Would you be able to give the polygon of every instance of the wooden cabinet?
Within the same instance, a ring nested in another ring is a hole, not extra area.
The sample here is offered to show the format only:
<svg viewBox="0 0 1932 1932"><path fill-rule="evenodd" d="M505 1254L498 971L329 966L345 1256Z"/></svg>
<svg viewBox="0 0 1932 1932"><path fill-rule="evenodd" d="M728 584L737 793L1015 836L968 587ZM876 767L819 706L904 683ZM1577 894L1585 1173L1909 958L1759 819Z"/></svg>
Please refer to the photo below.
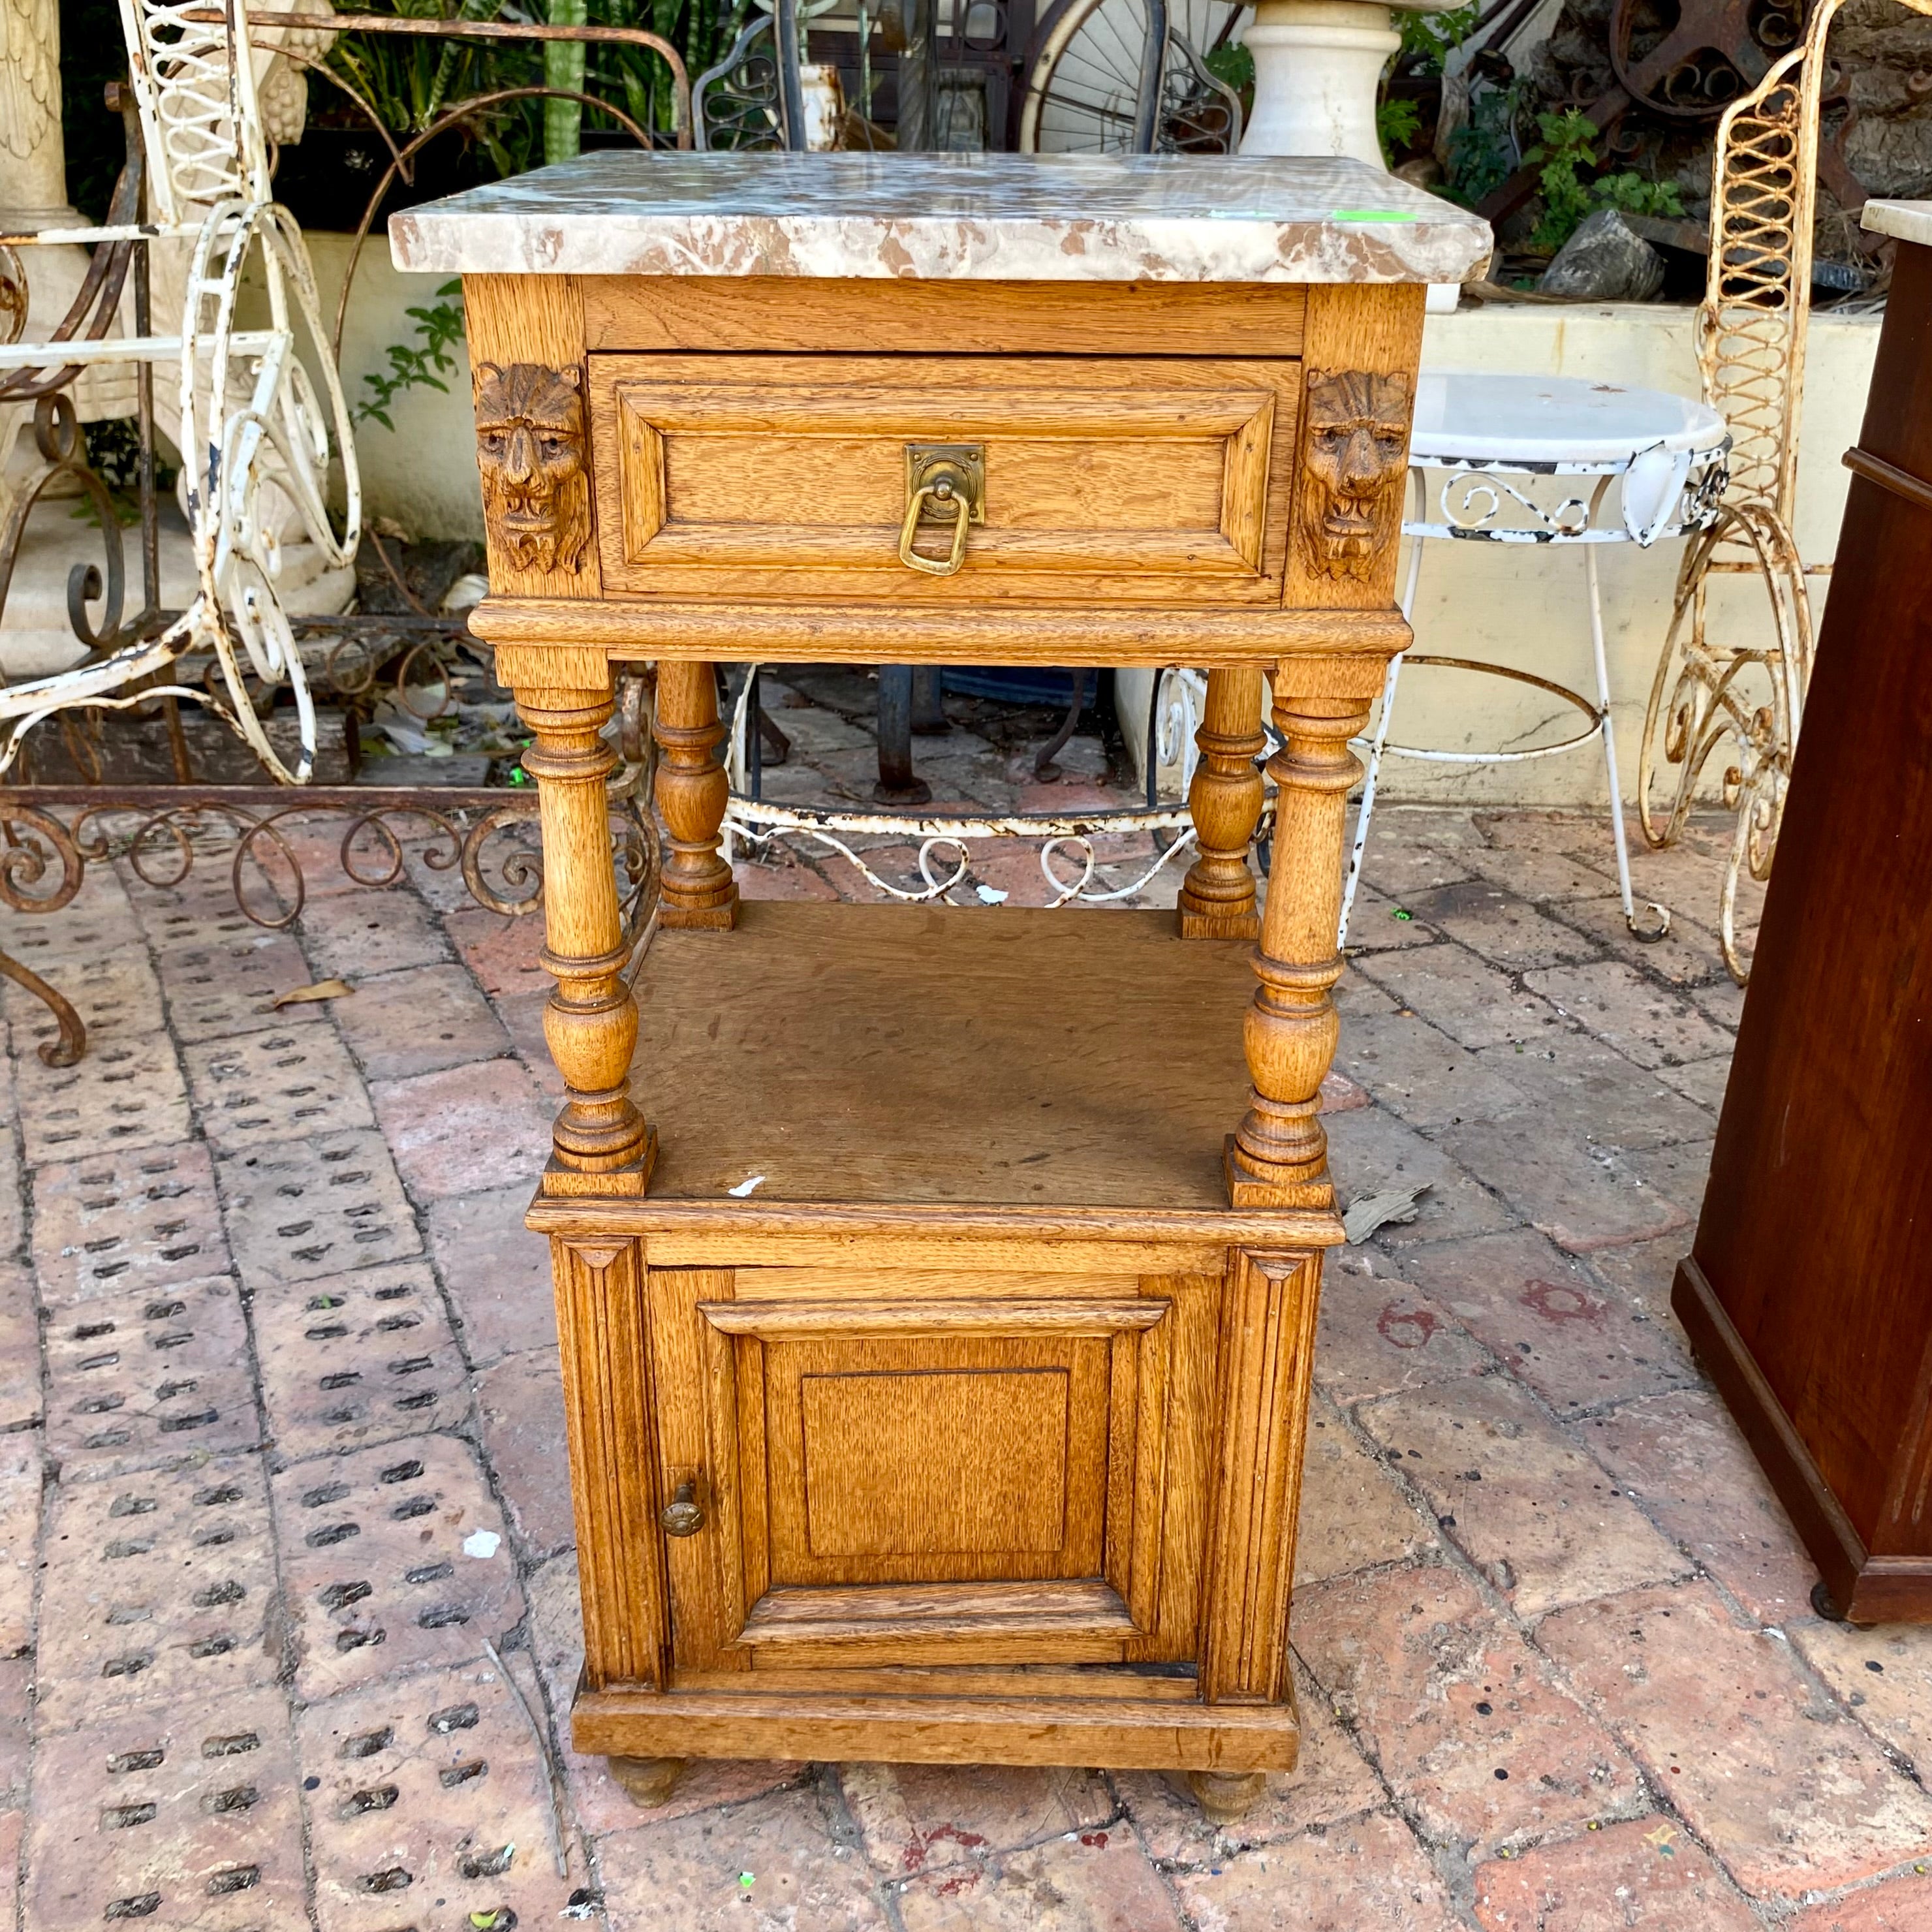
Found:
<svg viewBox="0 0 1932 1932"><path fill-rule="evenodd" d="M832 155L587 162L575 171L398 218L400 260L465 275L493 592L475 619L536 738L523 762L542 788L552 1046L567 1094L531 1223L553 1238L586 1642L573 1735L654 1796L688 1756L861 1756L1166 1767L1226 1808L1298 1753L1286 1624L1321 1255L1342 1238L1318 1112L1336 1031L1332 987L1349 747L1405 632L1391 595L1424 282L1457 275L1487 248L1481 224L1350 164L1100 164ZM727 798L711 659L1208 665L1194 856L1178 914L739 903L718 844ZM605 827L613 660L655 658L664 855L658 929L633 982ZM1272 881L1264 914L1252 875L1264 667L1279 737Z"/></svg>
<svg viewBox="0 0 1932 1932"><path fill-rule="evenodd" d="M1844 459L1854 475L1696 1242L1678 1271L1672 1302L1822 1572L1827 1607L1859 1622L1932 1621L1932 1300L1925 1250L1928 1112L1932 1088L1932 709L1928 703L1932 616L1924 587L1932 566L1932 206L1872 202L1866 223L1901 237L1860 443Z"/></svg>

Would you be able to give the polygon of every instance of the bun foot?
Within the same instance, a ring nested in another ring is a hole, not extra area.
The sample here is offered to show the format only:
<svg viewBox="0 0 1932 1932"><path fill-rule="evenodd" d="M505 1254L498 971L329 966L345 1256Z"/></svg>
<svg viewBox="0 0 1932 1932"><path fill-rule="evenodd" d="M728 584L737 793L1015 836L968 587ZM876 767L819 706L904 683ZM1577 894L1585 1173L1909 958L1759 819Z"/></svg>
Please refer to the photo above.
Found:
<svg viewBox="0 0 1932 1932"><path fill-rule="evenodd" d="M1230 1824L1242 1816L1264 1796L1266 1788L1265 1772L1231 1773L1191 1771L1184 1773L1186 1783L1205 1816L1215 1825Z"/></svg>
<svg viewBox="0 0 1932 1932"><path fill-rule="evenodd" d="M652 1758L612 1755L605 1760L610 1773L635 1804L642 1808L654 1808L669 1801L686 1767L686 1760L671 1757Z"/></svg>

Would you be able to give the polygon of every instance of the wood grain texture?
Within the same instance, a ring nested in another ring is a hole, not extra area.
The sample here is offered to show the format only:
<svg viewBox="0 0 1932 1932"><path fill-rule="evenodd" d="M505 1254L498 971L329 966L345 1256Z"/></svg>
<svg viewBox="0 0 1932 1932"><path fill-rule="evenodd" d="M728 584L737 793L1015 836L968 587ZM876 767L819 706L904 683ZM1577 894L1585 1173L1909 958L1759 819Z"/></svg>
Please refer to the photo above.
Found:
<svg viewBox="0 0 1932 1932"><path fill-rule="evenodd" d="M599 734L614 709L608 684L602 690L518 689L518 714L536 735L521 763L538 783L545 879L544 966L557 981L543 1016L546 1040L566 1086L566 1100L552 1132L556 1166L579 1174L596 1174L609 1191L643 1192L655 1158L655 1138L628 1094L627 1083L638 1016L625 970L629 962L612 860L605 781L619 760Z"/></svg>
<svg viewBox="0 0 1932 1932"><path fill-rule="evenodd" d="M772 1203L758 1209L737 1198L672 1201L616 1195L566 1200L542 1196L532 1202L526 1222L537 1232L640 1238L656 1266L788 1265L881 1267L1085 1274L1132 1268L1138 1274L1218 1270L1225 1246L1329 1246L1344 1240L1340 1217L1332 1210L1184 1210L947 1206L942 1214L918 1205Z"/></svg>
<svg viewBox="0 0 1932 1932"><path fill-rule="evenodd" d="M1104 1340L1082 1336L989 1337L946 1336L767 1344L764 1354L772 1582L820 1584L1090 1576L1100 1573L1105 1526L1108 1350Z"/></svg>
<svg viewBox="0 0 1932 1932"><path fill-rule="evenodd" d="M1228 1196L1237 1206L1332 1206L1335 1196L1327 1170L1326 1135L1318 1118L1321 1082L1332 1062L1340 1027L1330 992L1343 967L1336 946L1347 795L1362 769L1348 742L1366 724L1367 711L1346 700L1301 698L1287 687L1288 667L1276 671L1272 716L1284 742L1268 766L1278 786L1270 886L1260 943L1252 958L1258 984L1247 1015L1244 1039L1252 1083L1248 1107L1226 1150Z"/></svg>
<svg viewBox="0 0 1932 1932"><path fill-rule="evenodd" d="M1304 368L1322 372L1353 371L1402 377L1412 384L1420 359L1426 290L1419 284L1312 286L1308 292ZM1392 608L1399 545L1390 542L1378 550L1370 568L1337 575L1330 574L1324 556L1297 535L1286 574L1284 602L1290 606L1321 605L1334 611ZM1304 475L1306 452L1298 450L1294 488L1299 496L1314 480Z"/></svg>
<svg viewBox="0 0 1932 1932"><path fill-rule="evenodd" d="M1317 607L1243 610L1070 604L1010 608L963 607L946 610L944 625L908 622L904 611L917 603L914 586L894 605L729 604L620 599L592 604L492 597L471 614L472 631L500 650L530 650L532 680L545 677L544 652L597 650L620 661L741 660L784 662L996 663L1066 666L1264 665L1295 656L1294 688L1304 694L1373 698L1382 689L1387 658L1412 642L1411 629L1393 607L1334 612Z"/></svg>
<svg viewBox="0 0 1932 1932"><path fill-rule="evenodd" d="M729 1271L657 1270L648 1271L648 1300L662 1496L672 1496L682 1480L691 1479L708 1519L706 1528L694 1537L662 1539L671 1604L672 1662L675 1668L747 1666L748 1658L724 1650L746 1619L742 1589L740 1500L737 1471L735 1389L731 1373L730 1344L697 1312L702 1302L730 1289Z"/></svg>
<svg viewBox="0 0 1932 1932"><path fill-rule="evenodd" d="M1049 1583L956 1584L920 1586L874 1586L843 1588L777 1588L761 1599L742 1635L761 1684L772 1683L771 1671L812 1667L848 1672L865 1664L1045 1663L1118 1663L1133 1624L1118 1596L1103 1582L1087 1580Z"/></svg>
<svg viewBox="0 0 1932 1932"><path fill-rule="evenodd" d="M1164 1303L1144 1299L1065 1300L976 1298L956 1303L928 1294L927 1298L894 1302L836 1298L778 1301L763 1299L700 1304L700 1312L712 1325L727 1333L754 1334L767 1340L836 1334L853 1336L889 1336L908 1333L1101 1335L1153 1327L1167 1312Z"/></svg>
<svg viewBox="0 0 1932 1932"><path fill-rule="evenodd" d="M664 1682L670 1638L669 1589L655 1514L660 1504L654 1476L660 1465L646 1324L644 1274L634 1244L593 1246L557 1239L551 1249L584 1629L584 1682L594 1689L614 1682L659 1686Z"/></svg>
<svg viewBox="0 0 1932 1932"><path fill-rule="evenodd" d="M1217 1376L1216 1444L1200 1660L1202 1696L1209 1704L1250 1700L1270 1703L1287 1698L1289 1603L1320 1270L1319 1256L1244 1254L1240 1257L1223 1295Z"/></svg>
<svg viewBox="0 0 1932 1932"><path fill-rule="evenodd" d="M572 1710L574 1746L586 1754L739 1757L754 1736L760 1750L780 1759L1043 1765L1094 1764L1120 1768L1294 1769L1300 1736L1296 1714L1288 1704L1199 1706L1168 1700L1017 1698L842 1695L764 1690L762 1672L753 1672L746 1692L671 1691L651 1696L616 1690L580 1694Z"/></svg>
<svg viewBox="0 0 1932 1932"><path fill-rule="evenodd" d="M1924 1156L1932 1076L1932 771L1925 668L1932 644L1932 507L1860 474L1851 480L1833 575L1691 1258L1679 1272L1673 1302L1844 1612L1858 1621L1932 1621L1932 1298L1926 1292L1925 1229L1932 1216L1932 1166ZM1900 244L1859 441L1865 454L1922 482L1932 476L1932 248Z"/></svg>
<svg viewBox="0 0 1932 1932"><path fill-rule="evenodd" d="M1297 452L1306 370L1355 372L1377 449L1420 351L1421 291L801 286L780 304L745 282L475 279L482 355L582 372L592 435L596 560L575 583L498 576L474 620L536 733L558 998L550 1030L568 1091L556 1163L530 1220L554 1238L590 1660L574 1723L579 1748L638 1760L754 1755L1160 1767L1202 1773L1218 1802L1244 1774L1295 1762L1286 1625L1321 1250L1341 1238L1317 1108L1335 1039L1334 940L1351 735L1409 633L1393 607L1393 545L1312 561L1289 513L1316 471ZM980 914L948 908L736 904L718 837L725 797L713 662L766 661L1197 664L1211 674L1192 802L1201 839L1179 914ZM602 825L611 661L658 662L659 805L668 832L660 928L628 994ZM908 442L982 444L987 500L956 578L913 576L896 560ZM1280 800L1265 920L1250 874L1263 667L1273 668ZM656 1143L625 1088L634 1041L650 1080ZM667 1538L656 1511L676 1491L703 1513ZM1364 522L1338 457L1323 487Z"/></svg>
<svg viewBox="0 0 1932 1932"><path fill-rule="evenodd" d="M1200 757L1189 792L1190 809L1196 829L1198 855L1186 873L1178 896L1177 919L1182 938L1254 940L1260 933L1255 883L1248 856L1264 803L1264 787L1256 760L1267 744L1262 724L1263 680L1258 669L1220 669L1210 671L1202 721L1196 734Z"/></svg>
<svg viewBox="0 0 1932 1932"><path fill-rule="evenodd" d="M1149 1586L1137 1568L1132 1598L1139 1627L1151 1634L1130 1649L1130 1659L1151 1663L1191 1661L1198 1657L1213 1471L1212 1446L1220 1426L1216 1406L1223 1278L1218 1274L1171 1276L1147 1286L1171 1299L1173 1314L1150 1337L1164 1342L1165 1418L1157 1438L1158 1460L1150 1457L1144 1476L1148 1525L1158 1524L1158 1538L1153 1554L1154 1600L1148 1607L1142 1592Z"/></svg>
<svg viewBox="0 0 1932 1932"><path fill-rule="evenodd" d="M729 781L718 749L728 734L718 715L715 670L710 663L667 662L659 666L652 729L662 754L656 776L656 798L666 828L658 926L666 931L727 931L735 923L740 894L730 867L722 856L721 830L729 797Z"/></svg>
<svg viewBox="0 0 1932 1932"><path fill-rule="evenodd" d="M1088 1302L1128 1304L1140 1292L1138 1268L1072 1278L1084 1270L1016 1272L1003 1264L1026 1257L1004 1254L985 1270L869 1268L856 1263L841 1267L741 1266L735 1271L734 1292L737 1304L828 1300L849 1304L855 1300L923 1305L984 1298L1005 1302L1047 1300L1076 1294Z"/></svg>
<svg viewBox="0 0 1932 1932"><path fill-rule="evenodd" d="M652 1198L718 1200L755 1175L758 1212L785 1203L882 1202L1210 1210L1223 1201L1220 1143L1246 1083L1241 1042L1248 950L1234 943L1181 942L1163 912L1002 910L748 902L728 946L700 934L660 933L642 965L640 1064L651 1067L661 1149ZM1090 1025L1095 1011L1110 1016L1104 1040Z"/></svg>
<svg viewBox="0 0 1932 1932"><path fill-rule="evenodd" d="M588 368L580 285L571 278L484 274L464 277L465 327L472 368L480 373L486 365L538 364L559 372L575 372L580 382ZM560 597L595 600L603 593L595 535L576 552L574 568L554 562L550 568L519 566L497 532L486 524L489 575L492 593L516 596ZM592 471L591 514L594 518L595 477Z"/></svg>
<svg viewBox="0 0 1932 1932"><path fill-rule="evenodd" d="M1128 1694L1137 1702L1198 1702L1196 1681L1187 1667L1128 1666L1117 1669L1070 1668L1059 1664L1022 1665L897 1663L884 1666L825 1663L802 1667L751 1652L760 1690L800 1690L814 1695L872 1694L955 1697L1040 1697L1112 1700ZM691 1692L742 1690L744 1680L736 1674L680 1670L674 1672L670 1688Z"/></svg>
<svg viewBox="0 0 1932 1932"><path fill-rule="evenodd" d="M1300 370L1293 362L939 357L737 357L715 355L597 357L590 380L605 586L614 592L653 598L704 598L736 603L877 598L950 608L994 600L1279 603ZM964 568L949 578L912 574L898 558L908 444L972 443L985 450L985 518L970 530Z"/></svg>
<svg viewBox="0 0 1932 1932"><path fill-rule="evenodd" d="M1301 348L1307 292L1299 286L926 282L906 280L800 280L787 286L783 300L774 301L768 284L757 279L586 277L580 284L586 340L592 351L722 350L885 354L908 351L958 356L1110 354L1294 358Z"/></svg>

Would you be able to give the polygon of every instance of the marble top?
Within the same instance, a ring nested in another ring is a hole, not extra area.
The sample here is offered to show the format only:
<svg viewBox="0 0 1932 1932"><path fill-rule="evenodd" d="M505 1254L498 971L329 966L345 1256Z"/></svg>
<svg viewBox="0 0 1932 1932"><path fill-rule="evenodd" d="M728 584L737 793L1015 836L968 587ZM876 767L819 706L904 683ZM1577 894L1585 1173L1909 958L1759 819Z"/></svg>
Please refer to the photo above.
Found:
<svg viewBox="0 0 1932 1932"><path fill-rule="evenodd" d="M1932 244L1932 202L1921 200L1874 200L1865 202L1862 214L1862 226L1866 230L1920 244Z"/></svg>
<svg viewBox="0 0 1932 1932"><path fill-rule="evenodd" d="M599 152L397 214L388 224L392 256L398 268L436 272L1237 283L1457 282L1488 257L1491 232L1478 217L1352 159L841 153L698 154Z"/></svg>

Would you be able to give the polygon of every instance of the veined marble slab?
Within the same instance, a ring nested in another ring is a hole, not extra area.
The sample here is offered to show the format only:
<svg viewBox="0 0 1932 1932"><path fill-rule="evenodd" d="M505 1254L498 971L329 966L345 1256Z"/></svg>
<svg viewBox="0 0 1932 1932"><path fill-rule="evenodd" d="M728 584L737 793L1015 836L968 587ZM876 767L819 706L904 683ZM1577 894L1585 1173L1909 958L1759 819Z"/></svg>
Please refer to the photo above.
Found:
<svg viewBox="0 0 1932 1932"><path fill-rule="evenodd" d="M1864 229L1916 244L1932 245L1932 200L1870 200L1863 206L1861 224Z"/></svg>
<svg viewBox="0 0 1932 1932"><path fill-rule="evenodd" d="M656 153L604 151L396 214L388 224L392 256L398 268L434 272L1242 283L1458 282L1489 256L1491 231L1478 217L1354 160L1342 159L844 153Z"/></svg>

